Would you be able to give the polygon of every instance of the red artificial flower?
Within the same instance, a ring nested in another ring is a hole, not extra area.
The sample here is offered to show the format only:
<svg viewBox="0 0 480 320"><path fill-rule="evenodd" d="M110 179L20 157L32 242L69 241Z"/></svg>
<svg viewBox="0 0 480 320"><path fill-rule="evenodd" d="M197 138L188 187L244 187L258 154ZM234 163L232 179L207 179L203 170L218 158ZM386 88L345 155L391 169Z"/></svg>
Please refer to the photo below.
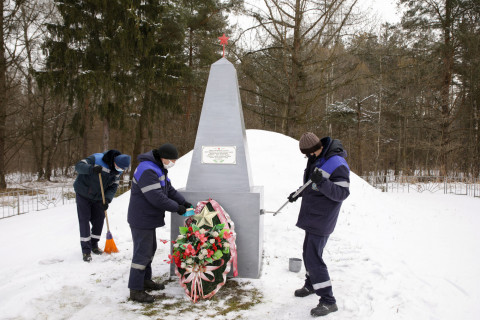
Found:
<svg viewBox="0 0 480 320"><path fill-rule="evenodd" d="M224 236L225 239L229 239L231 237L231 233L229 232L224 232L223 236Z"/></svg>
<svg viewBox="0 0 480 320"><path fill-rule="evenodd" d="M207 249L208 253L207 252L207 257L211 257L214 253L214 251L209 249Z"/></svg>
<svg viewBox="0 0 480 320"><path fill-rule="evenodd" d="M186 249L185 252L185 253L187 256L194 255L196 254L195 250L191 244L189 244Z"/></svg>
<svg viewBox="0 0 480 320"><path fill-rule="evenodd" d="M208 239L204 234L201 234L197 235L197 237L201 242L202 244L206 242Z"/></svg>

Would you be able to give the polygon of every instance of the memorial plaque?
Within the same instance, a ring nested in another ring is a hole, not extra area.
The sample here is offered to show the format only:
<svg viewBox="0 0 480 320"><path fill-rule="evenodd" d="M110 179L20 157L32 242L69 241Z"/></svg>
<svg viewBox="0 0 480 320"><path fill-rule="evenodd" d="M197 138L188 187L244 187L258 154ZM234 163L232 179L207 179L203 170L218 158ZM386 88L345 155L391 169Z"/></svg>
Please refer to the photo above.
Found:
<svg viewBox="0 0 480 320"><path fill-rule="evenodd" d="M236 164L236 146L202 146L202 156L201 163L206 164Z"/></svg>

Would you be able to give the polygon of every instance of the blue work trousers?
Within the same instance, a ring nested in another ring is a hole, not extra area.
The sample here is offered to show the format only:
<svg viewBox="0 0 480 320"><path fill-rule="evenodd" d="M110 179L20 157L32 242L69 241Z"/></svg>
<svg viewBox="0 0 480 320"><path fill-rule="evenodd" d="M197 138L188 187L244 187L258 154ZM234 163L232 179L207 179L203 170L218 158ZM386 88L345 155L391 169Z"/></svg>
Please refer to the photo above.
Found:
<svg viewBox="0 0 480 320"><path fill-rule="evenodd" d="M80 241L82 253L91 253L92 248L97 248L99 240L100 240L104 222L105 214L101 202L91 200L81 196L77 192L76 197L77 212L79 221L80 237Z"/></svg>
<svg viewBox="0 0 480 320"><path fill-rule="evenodd" d="M332 286L327 267L322 257L325 246L329 237L330 236L320 236L307 232L306 231L303 247L303 256L306 272L305 287L315 290L315 293L320 297L320 301L329 304L337 303L333 295Z"/></svg>
<svg viewBox="0 0 480 320"><path fill-rule="evenodd" d="M152 270L151 265L157 248L156 235L156 229L141 229L130 227L133 241L133 255L128 286L131 290L144 290L144 281L152 278Z"/></svg>

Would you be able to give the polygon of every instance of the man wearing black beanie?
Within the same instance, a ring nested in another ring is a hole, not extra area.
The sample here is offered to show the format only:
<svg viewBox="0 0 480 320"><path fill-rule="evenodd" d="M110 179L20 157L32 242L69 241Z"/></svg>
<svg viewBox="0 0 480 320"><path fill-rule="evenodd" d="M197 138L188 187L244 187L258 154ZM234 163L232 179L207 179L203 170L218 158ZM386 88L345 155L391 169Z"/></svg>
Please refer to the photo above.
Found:
<svg viewBox="0 0 480 320"><path fill-rule="evenodd" d="M157 247L156 240L156 228L164 226L165 211L176 212L180 215L187 216L193 215L193 210L188 210L192 205L173 187L168 175L168 169L172 168L179 156L177 149L173 144L165 143L158 148L138 156L139 164L133 176L130 200L128 211L128 222L131 228L133 243L133 255L128 286L130 290L130 299L134 301L152 303L155 299L145 291L148 290L164 290L164 285L153 281L151 264Z"/></svg>

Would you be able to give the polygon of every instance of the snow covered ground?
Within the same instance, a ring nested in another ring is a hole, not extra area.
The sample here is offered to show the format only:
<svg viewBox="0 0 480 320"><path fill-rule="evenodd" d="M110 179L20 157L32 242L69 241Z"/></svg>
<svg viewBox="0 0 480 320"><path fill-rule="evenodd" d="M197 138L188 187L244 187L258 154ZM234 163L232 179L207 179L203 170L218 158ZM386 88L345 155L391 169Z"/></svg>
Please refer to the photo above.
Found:
<svg viewBox="0 0 480 320"><path fill-rule="evenodd" d="M170 246L160 242L153 265L154 275L166 281L166 290L155 292L157 299L155 305L147 306L129 301L127 284L132 252L131 234L126 219L129 197L127 193L115 199L109 209L111 230L116 244L121 251L117 254L98 256L89 264L82 262L75 204L0 220L0 319L193 319L310 319L310 311L317 303L317 297L295 298L292 292L303 285L304 268L298 273L288 272L288 258L300 257L304 233L295 224L300 203L289 204L279 215L265 214L264 259L261 279L231 279L212 300L192 304L175 279L168 280L169 265L165 262ZM337 226L327 245L325 259L328 264L339 311L324 318L334 319L479 319L480 308L480 199L463 196L424 193L418 194L381 193L351 173L351 195L344 203ZM274 211L283 204L288 194L300 186L305 160L298 150L298 141L280 134L249 129L247 133L254 184L265 187L265 210ZM178 160L170 175L175 188L185 187L192 152ZM169 239L169 226L157 230L158 239ZM221 204L227 211L229 205Z"/></svg>

